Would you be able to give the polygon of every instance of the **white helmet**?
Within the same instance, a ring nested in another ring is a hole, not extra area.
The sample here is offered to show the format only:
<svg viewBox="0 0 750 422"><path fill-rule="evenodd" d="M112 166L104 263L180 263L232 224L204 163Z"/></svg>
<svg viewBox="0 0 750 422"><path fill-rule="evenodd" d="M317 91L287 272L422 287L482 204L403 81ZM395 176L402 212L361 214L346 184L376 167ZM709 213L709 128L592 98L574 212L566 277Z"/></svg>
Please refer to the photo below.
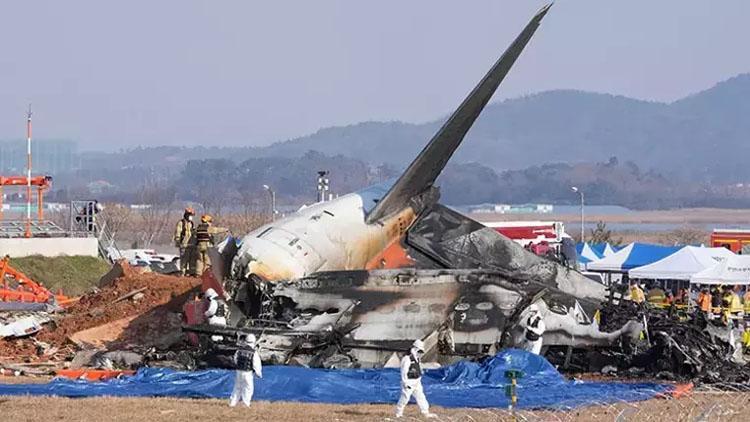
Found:
<svg viewBox="0 0 750 422"><path fill-rule="evenodd" d="M246 335L244 339L244 343L252 347L254 347L256 343L256 337L254 334L250 333Z"/></svg>
<svg viewBox="0 0 750 422"><path fill-rule="evenodd" d="M417 351L424 352L424 348L425 346L423 341L419 339L418 339L414 341L412 345L412 349Z"/></svg>
<svg viewBox="0 0 750 422"><path fill-rule="evenodd" d="M210 300L217 298L218 296L217 292L212 288L208 288L205 293L205 297L209 299Z"/></svg>

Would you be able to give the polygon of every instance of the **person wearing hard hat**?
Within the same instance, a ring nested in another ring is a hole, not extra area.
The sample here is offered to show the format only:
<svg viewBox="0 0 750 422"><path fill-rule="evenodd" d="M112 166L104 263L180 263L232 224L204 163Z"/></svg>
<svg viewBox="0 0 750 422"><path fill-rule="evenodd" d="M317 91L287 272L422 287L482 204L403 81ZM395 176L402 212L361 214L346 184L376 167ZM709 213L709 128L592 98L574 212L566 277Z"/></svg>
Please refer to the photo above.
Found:
<svg viewBox="0 0 750 422"><path fill-rule="evenodd" d="M703 287L700 292L697 299L697 303L698 307L707 319L711 312L711 308L712 296L708 288Z"/></svg>
<svg viewBox="0 0 750 422"><path fill-rule="evenodd" d="M645 296L644 292L641 288L636 281L632 280L630 283L630 295L631 301L639 304L645 302Z"/></svg>
<svg viewBox="0 0 750 422"><path fill-rule="evenodd" d="M429 412L429 404L425 396L422 385L421 380L423 372L421 359L424 353L424 344L422 340L416 339L410 349L410 353L402 358L400 366L401 384L401 393L396 408L396 417L399 418L403 417L403 412L411 397L413 395L422 415L428 418L433 418L437 416Z"/></svg>
<svg viewBox="0 0 750 422"><path fill-rule="evenodd" d="M744 318L744 309L739 294L737 293L736 289L730 289L729 311L734 322L735 327L739 325L738 323Z"/></svg>
<svg viewBox="0 0 750 422"><path fill-rule="evenodd" d="M543 335L546 329L544 321L539 308L536 304L529 305L529 312L524 324L525 329L524 336L525 341L524 350L539 355L541 352L543 341Z"/></svg>
<svg viewBox="0 0 750 422"><path fill-rule="evenodd" d="M250 406L254 390L254 375L262 379L262 367L261 360L256 345L256 339L254 334L248 334L238 342L238 348L234 355L233 360L236 370L234 389L230 397L229 405L232 407L236 406L240 400L247 406Z"/></svg>
<svg viewBox="0 0 750 422"><path fill-rule="evenodd" d="M180 266L180 274L183 276L188 275L193 270L192 265L193 246L191 242L193 235L194 226L193 219L195 212L191 207L187 207L184 211L183 217L178 221L173 238L174 243L179 252Z"/></svg>
<svg viewBox="0 0 750 422"><path fill-rule="evenodd" d="M201 221L195 230L196 232L196 240L197 244L196 249L196 272L199 277L201 276L206 268L211 265L211 262L208 253L209 248L214 245L214 235L228 232L228 229L216 227L212 226L213 220L212 216L208 214L204 214L201 218Z"/></svg>

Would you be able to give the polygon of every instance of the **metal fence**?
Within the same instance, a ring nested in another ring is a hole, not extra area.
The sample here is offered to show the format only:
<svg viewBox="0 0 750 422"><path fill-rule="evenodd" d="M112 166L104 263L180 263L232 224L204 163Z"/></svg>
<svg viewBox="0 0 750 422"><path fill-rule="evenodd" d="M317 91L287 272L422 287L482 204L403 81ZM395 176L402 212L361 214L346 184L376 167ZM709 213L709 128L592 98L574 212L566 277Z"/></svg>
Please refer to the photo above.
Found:
<svg viewBox="0 0 750 422"><path fill-rule="evenodd" d="M592 398L591 404L584 406L567 406L563 403L551 409L524 410L512 411L508 409L435 409L441 421L477 422L485 421L671 421L750 421L750 385L724 384L698 388L677 397L667 395L644 401L607 403L597 402L596 398ZM421 420L415 408L406 419ZM524 402L521 393L520 402Z"/></svg>

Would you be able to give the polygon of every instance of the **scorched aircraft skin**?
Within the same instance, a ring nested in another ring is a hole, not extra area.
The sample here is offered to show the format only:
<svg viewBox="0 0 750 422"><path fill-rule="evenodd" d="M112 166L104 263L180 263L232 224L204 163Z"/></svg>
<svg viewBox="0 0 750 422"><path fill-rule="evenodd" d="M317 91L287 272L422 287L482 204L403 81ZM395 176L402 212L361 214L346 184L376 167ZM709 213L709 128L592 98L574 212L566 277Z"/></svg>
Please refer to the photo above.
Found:
<svg viewBox="0 0 750 422"><path fill-rule="evenodd" d="M415 338L425 339L430 356L443 362L459 357L492 353L500 347L517 346L523 342L523 319L530 304L537 303L542 310L548 330L544 336L544 345L587 347L611 345L624 335L635 336L640 328L634 322L613 333L602 333L591 317L606 295L605 287L555 263L536 257L500 234L438 204L439 191L433 184L550 9L549 5L539 11L398 180L313 205L247 234L239 243L224 243L213 267L217 287L231 303L230 328L186 327L188 331L206 334L223 334L230 340L238 331L260 333L263 360L288 364L293 358L306 365L334 367L351 365L380 366L393 359L393 352L406 350Z"/></svg>
<svg viewBox="0 0 750 422"><path fill-rule="evenodd" d="M333 201L315 204L291 216L259 228L244 237L231 266L231 277L235 279L272 281L298 278L320 271L364 269L367 263L402 236L419 215L435 203L439 197L433 184L536 30L549 9L549 4L538 12L510 46L394 184L377 186L344 196Z"/></svg>

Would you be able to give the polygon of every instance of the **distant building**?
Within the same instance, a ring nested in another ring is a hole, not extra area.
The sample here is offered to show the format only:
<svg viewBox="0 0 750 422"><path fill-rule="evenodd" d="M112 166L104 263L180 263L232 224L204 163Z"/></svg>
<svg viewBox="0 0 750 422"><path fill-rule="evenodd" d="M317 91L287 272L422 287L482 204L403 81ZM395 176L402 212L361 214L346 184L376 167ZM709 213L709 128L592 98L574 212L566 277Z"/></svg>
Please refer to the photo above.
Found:
<svg viewBox="0 0 750 422"><path fill-rule="evenodd" d="M550 204L484 204L475 206L468 207L469 213L484 213L507 214L548 214L553 212L554 206Z"/></svg>
<svg viewBox="0 0 750 422"><path fill-rule="evenodd" d="M104 193L111 190L116 189L114 185L105 180L98 180L87 184L87 188L91 194L95 195Z"/></svg>

